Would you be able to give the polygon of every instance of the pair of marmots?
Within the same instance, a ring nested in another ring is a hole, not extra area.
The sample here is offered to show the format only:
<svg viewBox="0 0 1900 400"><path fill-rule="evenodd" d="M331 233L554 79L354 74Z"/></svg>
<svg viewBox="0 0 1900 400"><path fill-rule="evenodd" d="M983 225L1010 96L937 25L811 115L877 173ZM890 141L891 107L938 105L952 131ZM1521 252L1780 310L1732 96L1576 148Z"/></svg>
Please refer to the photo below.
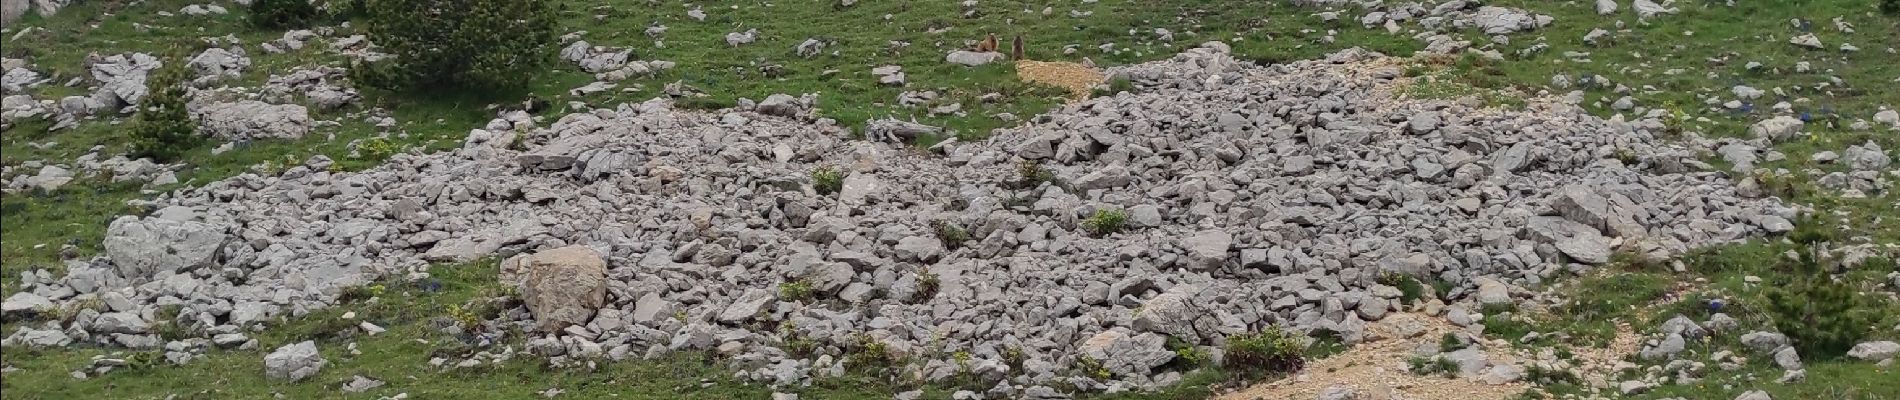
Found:
<svg viewBox="0 0 1900 400"><path fill-rule="evenodd" d="M985 39L977 43L974 51L981 52L997 52L999 45L997 37L993 34L988 34ZM1019 60L1023 59L1024 45L1023 39L1021 35L1016 35L1012 41L1011 55L1012 59Z"/></svg>

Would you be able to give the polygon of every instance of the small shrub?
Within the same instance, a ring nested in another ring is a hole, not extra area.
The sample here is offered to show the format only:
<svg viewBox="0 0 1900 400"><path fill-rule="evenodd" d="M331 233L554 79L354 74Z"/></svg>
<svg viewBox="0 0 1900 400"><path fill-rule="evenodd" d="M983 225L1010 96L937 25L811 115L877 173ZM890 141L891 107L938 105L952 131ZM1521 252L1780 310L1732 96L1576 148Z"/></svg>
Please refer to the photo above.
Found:
<svg viewBox="0 0 1900 400"><path fill-rule="evenodd" d="M898 360L887 344L867 334L860 333L853 337L851 343L846 347L849 353L846 357L847 366L862 371L869 371L894 365Z"/></svg>
<svg viewBox="0 0 1900 400"><path fill-rule="evenodd" d="M1108 235L1119 232L1123 229L1127 218L1124 211L1117 209L1098 209L1092 216L1083 221L1083 227L1092 234L1099 237Z"/></svg>
<svg viewBox="0 0 1900 400"><path fill-rule="evenodd" d="M940 288L940 278L935 274L924 268L919 271L917 279L918 289L913 296L913 302L921 302L933 298Z"/></svg>
<svg viewBox="0 0 1900 400"><path fill-rule="evenodd" d="M1401 291L1401 299L1404 304L1412 304L1425 299L1426 294L1424 284L1414 278L1403 274L1387 272L1381 275L1378 279L1379 283L1397 288Z"/></svg>
<svg viewBox="0 0 1900 400"><path fill-rule="evenodd" d="M305 28L318 16L318 9L308 0L255 0L250 7L248 18L249 23L255 28L272 30Z"/></svg>
<svg viewBox="0 0 1900 400"><path fill-rule="evenodd" d="M467 308L457 305L448 305L447 312L456 324L462 331L471 333L480 331L483 327L483 318L475 312Z"/></svg>
<svg viewBox="0 0 1900 400"><path fill-rule="evenodd" d="M1888 15L1900 15L1900 0L1881 0L1878 7L1881 12Z"/></svg>
<svg viewBox="0 0 1900 400"><path fill-rule="evenodd" d="M830 167L820 167L811 171L812 186L817 193L824 195L840 192L843 185L844 175L840 172Z"/></svg>
<svg viewBox="0 0 1900 400"><path fill-rule="evenodd" d="M781 300L790 301L804 301L812 298L813 294L813 288L809 283L803 280L795 280L782 283L779 286L779 296Z"/></svg>
<svg viewBox="0 0 1900 400"><path fill-rule="evenodd" d="M1298 337L1281 329L1276 326L1255 334L1230 337L1225 350L1225 362L1227 367L1237 372L1248 373L1280 373L1296 371L1304 367L1305 361L1303 354L1304 347Z"/></svg>
<svg viewBox="0 0 1900 400"><path fill-rule="evenodd" d="M1092 91L1091 97L1101 97L1112 96L1124 92L1130 92L1134 91L1134 85L1132 81L1125 77L1116 77L1105 82L1105 86L1099 87Z"/></svg>
<svg viewBox="0 0 1900 400"><path fill-rule="evenodd" d="M1112 372L1107 369L1100 360L1085 355L1077 357L1076 366L1077 370L1082 374L1089 377L1100 380L1106 380L1112 378Z"/></svg>
<svg viewBox="0 0 1900 400"><path fill-rule="evenodd" d="M1022 368L1023 364L1026 360L1026 355L1021 347L1012 345L1005 348L1002 355L1005 364L1011 366L1013 370L1018 370Z"/></svg>
<svg viewBox="0 0 1900 400"><path fill-rule="evenodd" d="M1410 373L1417 375L1423 375L1440 374L1447 378L1454 378L1459 371L1458 365L1445 357L1439 356L1426 357L1422 356L1416 356L1408 359L1408 369Z"/></svg>
<svg viewBox="0 0 1900 400"><path fill-rule="evenodd" d="M205 140L196 133L196 128L185 106L188 95L186 68L180 63L169 63L153 73L149 94L141 100L133 124L131 136L134 154L160 162L169 162L177 160L185 153L200 146Z"/></svg>
<svg viewBox="0 0 1900 400"><path fill-rule="evenodd" d="M541 71L556 52L551 48L556 42L556 23L553 9L547 0L374 0L367 3L367 19L364 24L370 40L392 55L391 59L350 69L358 82L387 89L435 89L440 86L485 90L518 87L537 71Z"/></svg>
<svg viewBox="0 0 1900 400"><path fill-rule="evenodd" d="M1581 379L1573 372L1566 370L1545 368L1533 363L1527 367L1524 379L1529 382L1544 386L1559 385L1576 385L1582 383Z"/></svg>
<svg viewBox="0 0 1900 400"><path fill-rule="evenodd" d="M960 247L962 243L971 239L969 233L962 227L952 222L945 220L940 220L933 223L933 227L938 238L947 249L956 249Z"/></svg>
<svg viewBox="0 0 1900 400"><path fill-rule="evenodd" d="M380 160L394 154L399 150L397 145L386 138L380 137L366 138L356 142L355 146L356 152L354 154L357 158L373 160Z"/></svg>
<svg viewBox="0 0 1900 400"><path fill-rule="evenodd" d="M1056 177L1054 172L1046 168L1042 167L1040 163L1030 160L1024 160L1018 164L1018 175L1019 179L1016 185L1021 188L1032 188L1046 182L1054 182Z"/></svg>
<svg viewBox="0 0 1900 400"><path fill-rule="evenodd" d="M1804 358L1822 360L1838 357L1860 341L1877 320L1867 312L1873 307L1864 301L1853 286L1835 281L1830 277L1822 263L1810 251L1803 249L1798 260L1780 259L1781 267L1787 269L1780 283L1767 292L1766 310L1775 328L1789 337L1795 347Z"/></svg>
<svg viewBox="0 0 1900 400"><path fill-rule="evenodd" d="M803 335L798 332L795 324L789 321L787 321L780 325L781 341L781 348L788 353L802 357L813 355L819 347L818 342Z"/></svg>
<svg viewBox="0 0 1900 400"><path fill-rule="evenodd" d="M1447 353L1463 349L1469 346L1467 344L1458 338L1456 334L1452 333L1446 333L1441 336L1440 345L1440 351Z"/></svg>

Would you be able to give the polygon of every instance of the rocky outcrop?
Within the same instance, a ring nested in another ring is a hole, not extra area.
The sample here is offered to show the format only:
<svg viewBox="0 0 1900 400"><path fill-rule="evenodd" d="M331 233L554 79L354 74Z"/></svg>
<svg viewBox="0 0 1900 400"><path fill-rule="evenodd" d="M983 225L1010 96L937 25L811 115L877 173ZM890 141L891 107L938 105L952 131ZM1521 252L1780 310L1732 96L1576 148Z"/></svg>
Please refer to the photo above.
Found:
<svg viewBox="0 0 1900 400"><path fill-rule="evenodd" d="M293 382L301 381L317 374L327 364L326 360L322 357L313 341L302 342L283 346L268 354L264 360L266 378L286 380Z"/></svg>
<svg viewBox="0 0 1900 400"><path fill-rule="evenodd" d="M223 228L195 221L166 219L161 217L141 217L125 216L114 220L108 228L103 246L105 253L117 268L121 276L135 279L148 279L159 273L170 273L214 265L218 255L228 238Z"/></svg>
<svg viewBox="0 0 1900 400"><path fill-rule="evenodd" d="M1064 380L1084 353L1096 349L1117 371L1104 385L1147 386L1170 380L1151 366L1168 359L1152 343L1160 335L1203 347L1274 325L1295 333L1333 332L1349 343L1366 339L1368 322L1391 317L1403 293L1375 283L1380 272L1444 280L1449 300L1511 302L1510 287L1543 282L1577 263L1601 262L1617 249L1663 256L1770 232L1773 219L1797 214L1774 199L1743 197L1727 174L1693 167L1698 149L1665 141L1657 119L1603 120L1559 99L1529 98L1524 110L1479 109L1461 102L1397 98L1400 68L1375 53L1347 50L1324 59L1257 67L1234 59L1217 43L1166 60L1110 69L1134 87L1123 94L1086 100L975 142L949 142L924 153L902 144L848 139L851 130L826 119L793 118L785 96L755 106L708 112L673 109L668 98L568 114L545 126L498 119L489 125L510 130L471 129L462 148L429 155L401 154L362 172L328 171L328 159L314 159L272 175L247 174L160 196L148 205L230 235L231 243L191 274L152 274L190 293L170 296L190 303L233 303L230 311L187 308L177 318L206 332L238 332L289 312L325 307L337 298L333 288L374 277L428 278L430 262L511 256L529 304L486 324L543 331L528 347L547 358L638 357L691 349L721 351L744 365L735 377L793 385L839 364L783 352L790 335L841 348L876 341L911 358L923 378L948 379L962 364L930 355L963 352L980 376L1034 385ZM54 302L78 285L128 287L125 282L48 277L21 286ZM1106 209L1127 210L1128 222L1117 234L1093 235L1083 221ZM68 266L86 275L118 270L119 256ZM1000 368L1011 345L1023 351L1022 368ZM156 305L160 294L137 289L126 301Z"/></svg>
<svg viewBox="0 0 1900 400"><path fill-rule="evenodd" d="M244 100L235 102L220 102L203 105L192 111L193 117L198 121L200 133L224 140L279 139L297 139L308 133L312 123L307 109L303 105L289 104L274 104L253 100Z"/></svg>

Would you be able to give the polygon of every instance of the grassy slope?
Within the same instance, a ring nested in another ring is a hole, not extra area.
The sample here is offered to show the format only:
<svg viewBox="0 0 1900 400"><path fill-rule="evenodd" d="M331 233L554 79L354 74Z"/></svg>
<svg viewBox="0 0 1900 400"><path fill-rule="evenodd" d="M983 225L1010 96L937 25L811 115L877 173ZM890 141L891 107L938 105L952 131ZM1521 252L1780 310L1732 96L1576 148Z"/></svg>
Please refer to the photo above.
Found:
<svg viewBox="0 0 1900 400"><path fill-rule="evenodd" d="M1009 65L973 68L945 65L941 54L985 33L1026 34L1031 58L1078 60L1084 55L1106 65L1162 58L1182 47L1209 40L1227 40L1241 57L1266 62L1309 58L1354 45L1402 55L1422 47L1411 39L1357 26L1355 14L1329 27L1308 11L1273 2L1157 2L1102 0L1088 17L1070 17L1066 2L1044 17L1040 1L983 1L974 18L962 18L954 1L865 2L845 11L800 2L706 1L707 21L691 21L682 5L615 0L568 5L562 15L568 30L589 30L585 38L596 45L633 46L639 58L679 61L681 68L650 79L622 82L645 89L630 93L611 92L584 99L599 105L653 97L662 83L680 80L713 94L711 106L776 93L821 92L824 113L849 125L888 115L948 126L963 136L978 136L1005 123L986 116L1000 111L1028 117L1056 103L1051 91L1013 81ZM1798 110L1821 115L1824 108L1852 118L1867 118L1878 105L1900 105L1900 57L1885 51L1900 44L1900 17L1870 17L1871 1L1746 2L1738 9L1684 5L1684 13L1641 24L1627 10L1615 18L1630 25L1606 47L1585 47L1579 38L1593 28L1613 29L1613 18L1595 16L1587 1L1498 0L1556 16L1553 27L1516 37L1498 49L1510 55L1544 37L1551 48L1540 54L1494 63L1459 63L1443 74L1480 92L1515 87L1534 92L1548 84L1551 74L1601 75L1632 88L1638 106L1674 108L1703 119L1690 129L1735 136L1780 98L1770 93L1752 113L1704 112L1696 94L1723 95L1734 84L1787 89ZM374 376L394 386L369 393L514 398L554 386L582 396L613 393L632 398L747 398L764 391L725 383L705 390L677 391L729 373L689 356L660 362L615 364L593 373L546 369L524 360L481 373L438 373L426 369L427 353L444 339L419 322L494 285L491 276L459 271L444 278L456 290L426 295L398 291L393 301L363 312L392 331L373 338L327 339L322 346L334 364L318 377L301 384L265 382L258 371L262 352L314 332L330 311L263 334L266 350L221 351L188 367L124 371L76 385L66 374L103 349L6 353L6 363L24 369L6 376L6 397L61 398L82 394L130 397L193 393L202 398L253 398L277 391L301 398L338 396L334 386L354 373ZM49 27L50 31L6 44L9 57L29 56L58 82L83 74L79 64L87 52L158 51L205 36L237 35L251 48L256 64L239 82L251 86L294 66L337 59L316 50L269 56L253 47L280 35L244 27L241 13L219 17L158 17L157 10L177 10L190 0L149 0L129 7L115 1L87 1L48 21L30 17L20 25ZM56 193L0 197L0 281L10 290L20 271L53 266L60 244L73 243L90 255L112 216L138 212L123 202L151 195L135 187L77 182ZM415 99L372 91L368 104L389 109L403 124L393 142L426 150L448 147L488 117L487 104L534 96L566 102L565 91L590 80L567 65L557 65L518 92L488 99L454 93ZM377 135L359 116L322 115L342 122L333 141L321 134L299 141L261 143L216 156L201 148L180 178L189 186L225 177L259 164L327 154L352 170L374 165L379 157L345 158L350 140ZM119 126L92 121L73 130L46 133L43 124L18 126L0 138L0 163L71 159L95 144L122 149ZM1891 196L1853 201L1801 193L1790 200L1821 205L1838 216L1828 222L1874 243L1900 242L1900 210ZM1810 382L1777 388L1776 397L1900 392L1891 378L1862 365L1821 363L1810 370ZM1740 276L1760 272L1759 256L1775 253L1769 244L1731 248L1739 268L1677 276L1653 270L1632 271L1640 277L1605 282L1579 281L1579 287L1632 289L1702 277L1710 290L1741 294ZM1769 167L1839 169L1807 163L1806 155L1873 139L1889 149L1900 148L1896 135L1820 127L1813 138L1782 146L1791 158ZM935 117L890 105L902 90L937 90L969 111L968 117ZM1857 53L1803 50L1787 44L1791 17L1809 18L1826 44L1851 42L1863 49ZM856 378L815 388L820 398L882 398L896 387ZM877 86L867 72L871 66L904 65L911 84L903 89ZM796 58L791 48L811 36L838 42L826 54L809 59ZM1720 398L1740 391L1717 388L1663 388L1659 394ZM760 42L734 49L724 44L723 33L760 28ZM1613 87L1586 88L1592 109L1607 116ZM663 49L640 32L654 22L670 26ZM1598 325L1621 317L1651 323L1639 314L1620 309L1585 320ZM1851 35L1834 32L1828 19L1847 15L1859 31ZM77 89L51 86L34 90L43 99L79 93ZM1564 63L1565 51L1591 52L1595 64ZM1153 396L1192 399L1205 388L1186 384L1180 391ZM759 66L783 64L786 78L760 78ZM1175 31L1176 44L1153 43L1155 26ZM1093 48L1105 40L1136 51L1105 55ZM1824 90L1795 90L1828 81L1833 76L1848 84ZM340 354L347 341L357 342L366 355L352 358ZM1005 101L986 105L975 98L991 91L1006 95ZM1793 74L1794 61L1812 61L1816 72ZM1740 66L1758 60L1774 71L1750 73ZM49 139L61 144L45 151L25 145ZM887 48L889 39L912 43L902 52ZM1605 304L1632 305L1639 299L1606 299ZM1076 55L1061 54L1064 44L1080 44ZM1320 41L1329 29L1338 31L1332 44ZM141 33L134 22L154 26Z"/></svg>

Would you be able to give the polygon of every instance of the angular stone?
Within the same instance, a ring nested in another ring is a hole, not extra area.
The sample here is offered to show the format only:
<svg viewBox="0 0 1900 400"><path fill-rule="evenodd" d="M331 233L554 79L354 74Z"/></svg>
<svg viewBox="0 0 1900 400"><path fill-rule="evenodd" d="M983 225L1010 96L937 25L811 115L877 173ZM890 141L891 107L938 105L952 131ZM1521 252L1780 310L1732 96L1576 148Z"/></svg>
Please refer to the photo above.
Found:
<svg viewBox="0 0 1900 400"><path fill-rule="evenodd" d="M577 245L542 251L520 260L521 292L524 302L537 321L537 327L546 332L553 332L570 325L584 325L606 301L606 261L594 249Z"/></svg>

